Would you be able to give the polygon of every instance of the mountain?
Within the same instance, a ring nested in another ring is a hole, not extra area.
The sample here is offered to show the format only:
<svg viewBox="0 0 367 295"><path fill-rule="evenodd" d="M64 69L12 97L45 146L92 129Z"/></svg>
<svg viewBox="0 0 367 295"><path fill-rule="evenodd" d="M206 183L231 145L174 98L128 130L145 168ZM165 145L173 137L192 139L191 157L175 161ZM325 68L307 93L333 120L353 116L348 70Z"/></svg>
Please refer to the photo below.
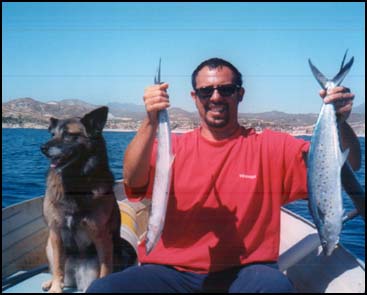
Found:
<svg viewBox="0 0 367 295"><path fill-rule="evenodd" d="M80 117L99 106L90 104L81 100L73 99L68 99L59 101L41 102L31 98L19 98L2 104L2 123L3 127L40 128L47 128L48 126L50 117L63 118L74 116ZM238 117L240 124L244 126L257 128L255 130L261 130L265 128L269 128L277 130L292 132L308 133L312 132L313 126L316 122L318 114L292 114L276 111L256 113L240 113ZM107 104L109 108L109 114L106 128L117 129L136 130L146 115L145 106L129 103L112 102ZM189 112L180 108L173 107L168 109L172 130L192 129L199 125L199 118L197 112ZM360 134L364 133L365 118L364 109L364 104L353 108L353 112L349 118L348 121L356 132Z"/></svg>
<svg viewBox="0 0 367 295"><path fill-rule="evenodd" d="M363 103L361 104L353 107L353 111L351 112L355 113L360 114L365 114L365 103Z"/></svg>
<svg viewBox="0 0 367 295"><path fill-rule="evenodd" d="M292 125L311 125L315 123L317 119L318 114L291 114L278 111L269 111L271 112L253 113L245 113L239 114L239 119L258 120L271 122L284 123Z"/></svg>
<svg viewBox="0 0 367 295"><path fill-rule="evenodd" d="M115 117L125 117L123 118L129 117L141 120L145 117L145 107L144 105L140 105L129 103L112 102L107 104L109 108L110 113Z"/></svg>
<svg viewBox="0 0 367 295"><path fill-rule="evenodd" d="M69 99L58 101L41 102L32 98L27 97L12 100L2 104L2 119L3 127L44 128L48 127L50 116L61 119L73 116L80 117L99 106L90 104L81 100L73 99ZM112 102L107 104L109 108L108 121L105 127L113 129L123 129L136 130L139 126L140 122L144 119L146 115L145 106L129 103ZM169 112L173 129L178 128L193 128L192 120L195 115L179 108L171 108Z"/></svg>
<svg viewBox="0 0 367 295"><path fill-rule="evenodd" d="M132 112L134 113L145 112L145 106L143 105L139 105L131 103L126 103L114 102L110 102L112 103L108 103L107 105L109 108L114 110L114 112L122 111L125 112Z"/></svg>
<svg viewBox="0 0 367 295"><path fill-rule="evenodd" d="M47 103L40 102L31 98L20 98L2 104L2 115L13 117L32 117L40 119L48 120L49 117L63 118L71 116L79 116L97 107L93 105L80 101L76 100L64 100L57 102L54 101Z"/></svg>

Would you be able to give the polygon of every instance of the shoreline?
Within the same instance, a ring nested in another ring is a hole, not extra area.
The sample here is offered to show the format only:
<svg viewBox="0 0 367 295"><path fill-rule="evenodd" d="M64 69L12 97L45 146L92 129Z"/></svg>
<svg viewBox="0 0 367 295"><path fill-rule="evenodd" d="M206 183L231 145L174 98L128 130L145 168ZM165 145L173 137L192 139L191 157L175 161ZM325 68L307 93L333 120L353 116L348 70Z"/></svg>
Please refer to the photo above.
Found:
<svg viewBox="0 0 367 295"><path fill-rule="evenodd" d="M24 127L17 126L15 127L6 126L2 126L2 129L24 129L47 130L47 128L42 126ZM111 128L106 128L102 130L104 131L111 132L117 132L126 133L133 132L137 132L137 129L125 129L115 128L117 129ZM281 132L287 133L293 136L311 136L313 135L309 133L295 132L291 132L283 131ZM173 133L186 133L191 131L195 129L175 129L170 131ZM365 134L356 133L357 137L365 138ZM261 132L257 132L257 133L261 133L262 131Z"/></svg>

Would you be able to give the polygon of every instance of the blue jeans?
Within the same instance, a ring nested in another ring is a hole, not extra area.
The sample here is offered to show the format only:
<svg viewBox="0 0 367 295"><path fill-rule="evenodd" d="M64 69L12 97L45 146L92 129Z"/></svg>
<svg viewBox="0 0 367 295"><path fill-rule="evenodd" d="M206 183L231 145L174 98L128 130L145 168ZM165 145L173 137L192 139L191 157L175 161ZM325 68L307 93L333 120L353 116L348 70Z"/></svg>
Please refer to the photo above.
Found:
<svg viewBox="0 0 367 295"><path fill-rule="evenodd" d="M86 292L93 293L180 293L210 292L233 293L252 293L256 292L281 293L286 293L295 292L295 290L286 276L277 269L276 262L269 264L253 264L245 266L233 268L220 272L205 274L201 274L179 271L169 266L150 264L145 264L141 266L132 266L120 272L113 273L103 278L97 280L93 282Z"/></svg>

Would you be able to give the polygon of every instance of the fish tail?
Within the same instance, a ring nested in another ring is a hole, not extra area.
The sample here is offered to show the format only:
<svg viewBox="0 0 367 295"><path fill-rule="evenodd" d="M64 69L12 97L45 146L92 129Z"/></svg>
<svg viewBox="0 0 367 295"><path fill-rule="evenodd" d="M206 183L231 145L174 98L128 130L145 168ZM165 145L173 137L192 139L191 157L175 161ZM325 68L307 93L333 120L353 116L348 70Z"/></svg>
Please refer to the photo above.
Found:
<svg viewBox="0 0 367 295"><path fill-rule="evenodd" d="M340 70L332 80L333 83L338 86L339 85L340 85L351 68L354 61L354 57L352 57L348 63L344 65L343 64L345 59L345 55L344 57L341 69Z"/></svg>
<svg viewBox="0 0 367 295"><path fill-rule="evenodd" d="M146 242L145 247L147 256L148 255L149 255L153 247L151 246L153 246L149 239L147 239Z"/></svg>
<svg viewBox="0 0 367 295"><path fill-rule="evenodd" d="M310 59L308 59L309 65L314 76L317 81L323 89L325 89L327 88L326 84L327 86L328 79L313 65Z"/></svg>
<svg viewBox="0 0 367 295"><path fill-rule="evenodd" d="M344 65L346 57L348 50L347 50L344 55L342 63L339 71L331 81L324 76L312 63L310 59L308 59L309 65L313 74L317 81L323 89L327 89L328 84L332 81L334 85L338 86L341 84L345 77L348 73L352 66L354 61L354 57L352 57L349 61L349 62Z"/></svg>

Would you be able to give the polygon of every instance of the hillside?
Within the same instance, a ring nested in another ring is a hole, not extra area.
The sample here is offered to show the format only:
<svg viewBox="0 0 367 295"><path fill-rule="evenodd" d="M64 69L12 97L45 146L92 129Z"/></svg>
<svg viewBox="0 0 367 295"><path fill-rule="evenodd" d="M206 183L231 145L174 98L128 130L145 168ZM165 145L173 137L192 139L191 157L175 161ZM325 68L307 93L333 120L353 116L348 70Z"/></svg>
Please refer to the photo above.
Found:
<svg viewBox="0 0 367 295"><path fill-rule="evenodd" d="M53 101L45 103L31 98L19 98L2 104L2 128L48 128L49 117L64 118L72 116L81 116L99 106L90 104L81 100L70 100ZM239 120L242 126L253 127L258 131L267 128L298 134L310 134L317 119L318 114L292 114L276 111L256 113L243 113L239 114ZM109 114L106 128L111 129L136 130L140 125L146 114L144 106L133 104L113 102L106 104L109 108ZM189 112L179 108L171 107L169 111L172 130L188 130L196 127L199 123L199 119L196 112ZM360 134L364 134L365 123L364 104L356 107L348 120L356 132Z"/></svg>

